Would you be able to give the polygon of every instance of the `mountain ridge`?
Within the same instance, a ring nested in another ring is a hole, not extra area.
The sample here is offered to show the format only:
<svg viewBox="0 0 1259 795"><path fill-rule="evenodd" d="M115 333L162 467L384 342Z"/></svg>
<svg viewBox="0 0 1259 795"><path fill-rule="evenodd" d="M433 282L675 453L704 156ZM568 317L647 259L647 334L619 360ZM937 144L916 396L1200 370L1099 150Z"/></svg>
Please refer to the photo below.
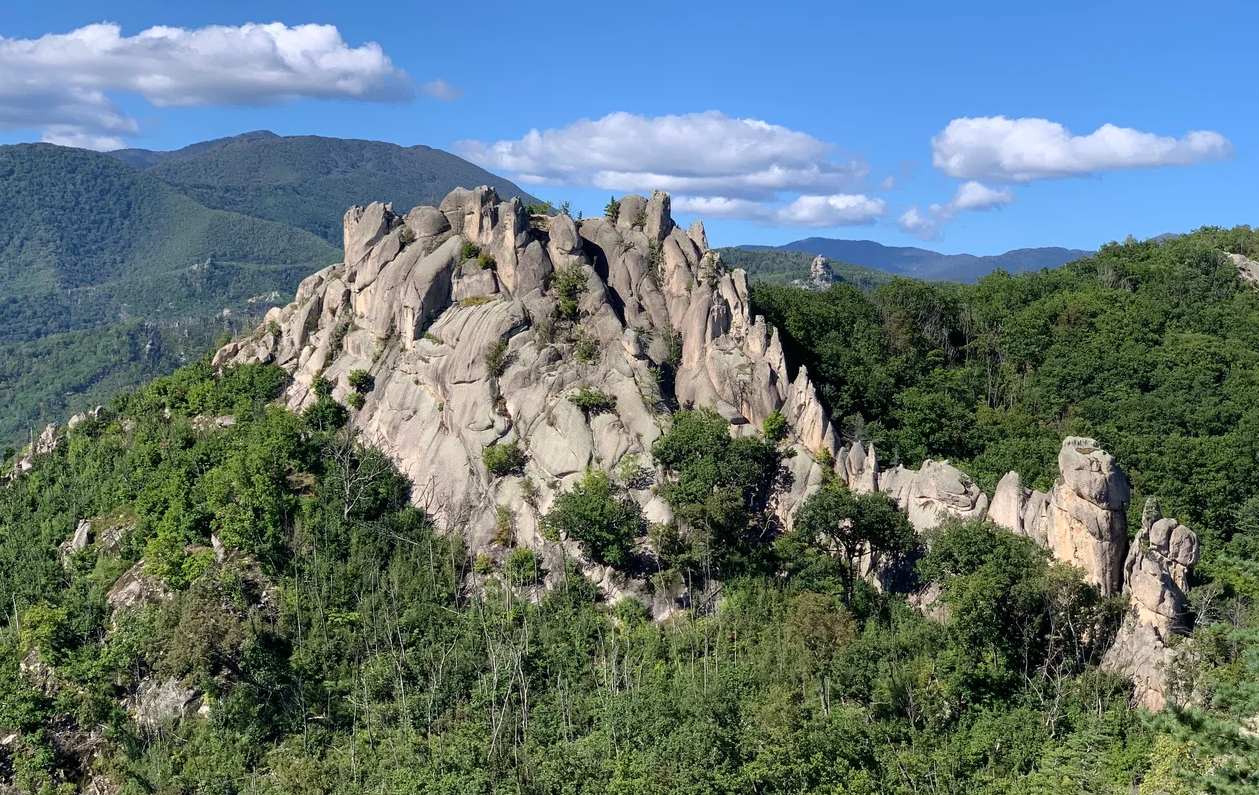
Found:
<svg viewBox="0 0 1259 795"><path fill-rule="evenodd" d="M1036 247L1015 249L996 255L946 254L922 248L888 246L874 241L811 237L776 246L748 244L736 247L745 250L770 250L793 251L824 256L830 259L905 276L933 280L972 282L999 268L1012 273L1057 267L1070 261L1092 255L1091 251L1058 247Z"/></svg>

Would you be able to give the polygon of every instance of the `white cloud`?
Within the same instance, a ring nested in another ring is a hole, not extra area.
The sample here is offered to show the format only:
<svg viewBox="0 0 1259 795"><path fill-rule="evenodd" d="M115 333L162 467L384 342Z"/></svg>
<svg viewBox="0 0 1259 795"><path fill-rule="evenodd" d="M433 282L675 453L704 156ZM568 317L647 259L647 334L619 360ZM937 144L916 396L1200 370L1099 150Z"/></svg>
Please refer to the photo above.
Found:
<svg viewBox="0 0 1259 795"><path fill-rule="evenodd" d="M440 78L423 83L420 88L420 92L425 96L442 101L453 101L462 97L462 91L445 80Z"/></svg>
<svg viewBox="0 0 1259 795"><path fill-rule="evenodd" d="M1008 187L997 190L988 187L976 181L968 181L959 186L954 196L945 206L945 211L952 216L965 211L983 211L1013 203L1016 199L1013 191Z"/></svg>
<svg viewBox="0 0 1259 795"><path fill-rule="evenodd" d="M1235 152L1231 142L1219 133L1211 131L1191 131L1179 139L1107 124L1086 136L1073 135L1063 125L1043 119L1031 118L1010 119L998 117L956 118L941 132L932 138L933 164L949 176L966 179L1018 182L1089 175L1105 171L1166 166L1180 166L1231 158Z"/></svg>
<svg viewBox="0 0 1259 795"><path fill-rule="evenodd" d="M775 226L821 228L867 224L886 214L887 208L883 200L860 195L836 194L827 196L819 195L804 195L784 204L772 204L737 198L703 197L698 198L680 197L672 202L673 209L680 214L694 214L706 217L754 221L764 226Z"/></svg>
<svg viewBox="0 0 1259 795"><path fill-rule="evenodd" d="M896 224L901 231L914 235L923 239L934 239L937 235L937 226L931 218L920 213L915 204L907 210L897 219Z"/></svg>
<svg viewBox="0 0 1259 795"><path fill-rule="evenodd" d="M934 203L929 205L927 213L922 213L916 205L912 206L897 219L896 225L902 231L924 240L938 240L943 227L952 221L962 212L985 211L1006 206L1017 200L1009 186L997 191L976 181L969 181L959 185L953 197L944 204Z"/></svg>
<svg viewBox="0 0 1259 795"><path fill-rule="evenodd" d="M373 101L406 101L415 95L409 76L391 62L377 43L348 47L334 25L247 24L240 26L213 26L196 29L153 27L128 38L115 23L89 25L66 34L49 34L37 39L0 39L0 129L41 128L47 141L116 148L122 137L140 132L137 123L110 98L110 94L137 94L156 107L215 105L276 106L301 98ZM439 80L448 94L453 88Z"/></svg>
<svg viewBox="0 0 1259 795"><path fill-rule="evenodd" d="M894 175L887 175L880 183L880 189L885 191L895 189L897 186L897 181Z"/></svg>
<svg viewBox="0 0 1259 795"><path fill-rule="evenodd" d="M869 165L857 160L832 161L834 145L798 131L754 119L733 119L716 110L702 113L653 117L617 112L596 120L583 119L559 129L532 130L520 140L504 140L491 144L474 140L455 142L454 151L484 167L509 173L530 184L565 184L617 191L645 193L657 189L684 195L773 202L781 192L828 196L857 185L869 174Z"/></svg>

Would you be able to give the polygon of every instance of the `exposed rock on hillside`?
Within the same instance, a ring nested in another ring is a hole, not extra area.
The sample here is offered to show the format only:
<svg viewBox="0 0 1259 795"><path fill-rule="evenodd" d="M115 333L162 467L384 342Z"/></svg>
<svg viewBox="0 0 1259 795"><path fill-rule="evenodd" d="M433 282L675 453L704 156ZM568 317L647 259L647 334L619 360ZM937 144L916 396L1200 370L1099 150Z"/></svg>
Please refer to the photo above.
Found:
<svg viewBox="0 0 1259 795"><path fill-rule="evenodd" d="M1095 440L1070 436L1063 443L1058 459L1060 476L1049 494L1023 488L1016 473L1010 473L1001 480L995 493L990 516L995 523L1032 538L1041 546L1051 549L1058 559L1082 567L1089 583L1097 586L1107 596L1119 593L1122 585L1124 556L1127 544L1125 513L1130 499L1128 480L1111 455L1102 450Z"/></svg>
<svg viewBox="0 0 1259 795"><path fill-rule="evenodd" d="M510 508L519 541L557 556L563 550L542 540L537 523L554 499L591 465L613 474L627 455L651 467L650 446L662 434L671 406L713 406L741 432L754 432L775 409L787 416L798 455L789 460L794 486L779 497L778 512L785 518L822 479L823 469L813 458L839 453L836 435L803 368L792 382L777 335L750 313L746 274L726 272L698 222L685 232L673 224L668 194L624 197L614 220L527 216L518 200L505 202L485 187L451 192L438 207L419 207L401 217L385 204L353 209L344 217L345 261L305 279L293 305L271 311L255 337L231 343L217 353L215 364L273 361L295 376L284 401L297 411L315 402L312 384L317 375L335 382L334 396L343 400L352 391L347 378L354 370L370 370L375 385L351 421L371 441L390 453L415 485L415 496L443 526L463 528L472 549L491 551L498 505ZM485 468L481 453L491 445L517 444L527 457L522 472L499 478ZM616 398L613 410L588 416L567 398L584 387ZM669 521L670 508L643 483L629 490L651 522ZM486 349L504 339L507 353L496 368L487 367ZM538 496L525 500L528 479Z"/></svg>
<svg viewBox="0 0 1259 795"><path fill-rule="evenodd" d="M1105 595L1129 593L1135 607L1113 663L1156 688L1145 661L1155 658L1183 608L1186 572L1196 559L1196 538L1171 520L1152 520L1128 555L1125 514L1131 496L1128 481L1114 459L1089 438L1068 438L1059 453L1060 476L1049 493L1027 490L1014 472L1004 477L991 501L971 478L944 460L881 471L874 446L841 445L803 367L791 380L778 336L750 311L746 275L725 270L699 222L684 231L674 225L666 193L622 198L615 218L530 217L517 200L505 202L485 187L451 192L437 207L419 207L402 216L383 204L352 208L344 218L345 261L305 279L292 306L272 310L256 334L220 349L215 364L273 361L294 375L283 401L296 411L315 403L317 379L331 381L333 397L345 403L353 391L350 374L366 370L370 386L350 421L368 441L387 451L414 483L414 497L443 527L461 530L474 553L506 556L494 535L506 511L516 542L542 552L552 579L562 570L561 558L581 557L581 546L566 538L555 544L543 538L539 523L556 498L593 465L618 478L627 459L635 472L654 471L650 450L676 407L712 406L731 423L732 434L755 433L775 409L788 418L791 482L776 499L775 511L785 523L830 469L855 492L886 492L922 532L950 518L991 520L1033 540L1076 567ZM635 596L660 617L676 607L676 596L587 561L582 569L610 597ZM621 484L651 523L670 522L671 509L653 490L657 478L629 477ZM487 468L482 453L494 446L516 445L525 463L500 477ZM589 413L569 399L580 391L601 393L611 409Z"/></svg>
<svg viewBox="0 0 1259 795"><path fill-rule="evenodd" d="M1197 563L1199 554L1196 533L1173 519L1162 517L1157 501L1149 498L1143 510L1142 529L1134 540L1124 563L1123 592L1129 596L1131 609L1122 626L1115 643L1108 652L1103 665L1121 672L1133 680L1138 701L1151 710L1161 710L1166 702L1166 669L1174 657L1169 645L1172 634L1184 631L1189 571Z"/></svg>

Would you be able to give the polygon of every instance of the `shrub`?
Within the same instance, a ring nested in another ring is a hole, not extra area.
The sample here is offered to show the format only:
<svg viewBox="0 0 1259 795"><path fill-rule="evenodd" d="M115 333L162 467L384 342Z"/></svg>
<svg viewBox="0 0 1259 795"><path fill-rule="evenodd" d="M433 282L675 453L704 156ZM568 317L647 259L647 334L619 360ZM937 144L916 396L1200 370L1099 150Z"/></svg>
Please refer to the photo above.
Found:
<svg viewBox="0 0 1259 795"><path fill-rule="evenodd" d="M360 392L352 392L346 399L346 403L351 407L357 410L362 409L365 404L366 399L364 394Z"/></svg>
<svg viewBox="0 0 1259 795"><path fill-rule="evenodd" d="M590 387L584 387L569 395L568 400L581 409L587 417L610 411L614 409L617 401L615 396Z"/></svg>
<svg viewBox="0 0 1259 795"><path fill-rule="evenodd" d="M484 363L488 374L497 378L503 374L508 360L508 342L504 339L500 338L486 345L484 356Z"/></svg>
<svg viewBox="0 0 1259 795"><path fill-rule="evenodd" d="M485 270L492 270L496 269L496 262L494 258L487 253L482 253L477 257L477 262L480 269Z"/></svg>
<svg viewBox="0 0 1259 795"><path fill-rule="evenodd" d="M317 399L325 399L330 397L335 386L333 382L325 377L321 371L314 376L312 380L311 388Z"/></svg>
<svg viewBox="0 0 1259 795"><path fill-rule="evenodd" d="M344 340L348 333L354 329L355 325L352 320L344 320L335 327L330 341L332 350L334 355L341 350Z"/></svg>
<svg viewBox="0 0 1259 795"><path fill-rule="evenodd" d="M465 241L461 247L460 254L461 261L467 261L477 258L480 252L479 247L470 241Z"/></svg>
<svg viewBox="0 0 1259 795"><path fill-rule="evenodd" d="M348 413L345 407L330 397L322 397L304 411L303 417L307 424L315 430L324 431L331 431L336 430L344 426L348 419Z"/></svg>
<svg viewBox="0 0 1259 795"><path fill-rule="evenodd" d="M611 197L609 201L605 206L605 217L609 222L614 223L616 222L620 212L620 202L613 197Z"/></svg>
<svg viewBox="0 0 1259 795"><path fill-rule="evenodd" d="M647 220L646 208L645 207L639 211L634 220L633 225L640 228L644 228L646 224Z"/></svg>
<svg viewBox="0 0 1259 795"><path fill-rule="evenodd" d="M474 572L481 575L488 575L494 571L495 565L493 558L487 554L480 554L475 559L473 565Z"/></svg>
<svg viewBox="0 0 1259 795"><path fill-rule="evenodd" d="M505 573L510 584L517 586L533 583L539 580L542 574L540 562L537 555L530 549L522 547L516 549L509 555L505 564Z"/></svg>
<svg viewBox="0 0 1259 795"><path fill-rule="evenodd" d="M359 369L351 372L348 376L348 384L355 392L364 393L372 390L374 386L374 377L366 370Z"/></svg>
<svg viewBox="0 0 1259 795"><path fill-rule="evenodd" d="M459 305L462 308L466 308L478 306L486 304L494 300L494 296L470 296L460 300Z"/></svg>
<svg viewBox="0 0 1259 795"><path fill-rule="evenodd" d="M496 509L494 543L504 547L511 547L514 542L514 519L510 507L505 505L498 505Z"/></svg>
<svg viewBox="0 0 1259 795"><path fill-rule="evenodd" d="M628 562L635 540L643 528L644 521L637 504L617 493L608 475L600 470L591 468L574 488L556 498L553 508L543 519L543 525L551 537L558 537L560 530L583 544L588 555L597 562L619 567Z"/></svg>
<svg viewBox="0 0 1259 795"><path fill-rule="evenodd" d="M785 438L788 426L786 417L776 408L770 415L766 417L762 424L763 433L768 440L776 443Z"/></svg>
<svg viewBox="0 0 1259 795"><path fill-rule="evenodd" d="M553 277L552 283L559 300L556 307L556 314L562 319L574 321L578 318L580 296L584 292L586 284L585 275L579 265L572 265L567 267L556 270Z"/></svg>
<svg viewBox="0 0 1259 795"><path fill-rule="evenodd" d="M553 342L554 338L554 325L550 319L543 318L534 322L535 336L535 346L540 350Z"/></svg>
<svg viewBox="0 0 1259 795"><path fill-rule="evenodd" d="M600 352L598 343L596 339L590 335L583 332L580 332L575 335L574 344L574 352L576 360L582 363L593 364L598 362L600 357Z"/></svg>
<svg viewBox="0 0 1259 795"><path fill-rule="evenodd" d="M415 232L409 226L403 225L399 234L399 242L404 247L414 242L417 238Z"/></svg>
<svg viewBox="0 0 1259 795"><path fill-rule="evenodd" d="M483 464L493 474L500 477L522 470L526 458L515 442L506 444L492 444L483 450Z"/></svg>
<svg viewBox="0 0 1259 795"><path fill-rule="evenodd" d="M572 217L571 208L571 202L567 201L562 201L559 207L558 213L565 216Z"/></svg>

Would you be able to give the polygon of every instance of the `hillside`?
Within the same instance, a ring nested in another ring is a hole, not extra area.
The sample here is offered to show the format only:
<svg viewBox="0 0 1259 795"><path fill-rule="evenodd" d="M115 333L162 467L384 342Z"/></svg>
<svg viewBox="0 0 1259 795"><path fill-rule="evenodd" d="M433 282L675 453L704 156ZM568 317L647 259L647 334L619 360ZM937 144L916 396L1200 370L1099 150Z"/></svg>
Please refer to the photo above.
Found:
<svg viewBox="0 0 1259 795"><path fill-rule="evenodd" d="M1087 256L1092 252L1055 247L1018 249L998 255L980 256L966 254L948 255L918 247L893 247L866 240L847 240L815 237L803 239L777 247L739 246L744 249L775 249L821 255L830 259L900 275L923 279L973 283L981 277L998 269L1013 273L1058 267L1067 262Z"/></svg>
<svg viewBox="0 0 1259 795"><path fill-rule="evenodd" d="M767 248L761 249L739 247L719 248L724 262L732 269L744 269L752 281L785 286L800 280L807 280L810 275L810 267L815 255L801 252ZM828 261L828 266L832 275L843 283L850 284L863 290L870 290L895 278L895 274L872 268L840 262Z"/></svg>
<svg viewBox="0 0 1259 795"><path fill-rule="evenodd" d="M135 148L114 150L107 153L137 168L146 169L166 162L201 153L229 143L259 139L279 137L270 131L262 130L195 143L172 151L157 151Z"/></svg>
<svg viewBox="0 0 1259 795"><path fill-rule="evenodd" d="M391 143L306 136L283 137L248 134L219 145L194 151L180 150L148 172L205 206L291 225L314 233L334 245L340 245L342 217L347 207L377 201L392 202L401 212L419 204L433 203L457 187L492 186L505 196L518 197L526 204L539 201L515 185L449 153L425 146L402 147Z"/></svg>
<svg viewBox="0 0 1259 795"><path fill-rule="evenodd" d="M275 223L203 207L151 176L107 155L43 144L0 147L0 329L0 394L8 398L0 406L0 439L14 440L39 416L58 417L87 406L92 385L107 381L115 391L196 356L237 319L260 314L273 302L290 295L305 274L340 258L340 251L310 233ZM146 365L135 360L137 326L110 327L135 320L148 323L140 349L146 351ZM78 359L92 334L121 342L96 345L94 355Z"/></svg>
<svg viewBox="0 0 1259 795"><path fill-rule="evenodd" d="M305 279L293 304L269 312L266 324L207 357L43 436L0 493L0 651L0 784L25 792L114 792L839 793L1093 793L1151 795L1252 791L1259 782L1259 746L1248 728L1259 711L1259 383L1259 296L1229 256L1259 255L1259 235L1209 228L1170 242L1117 244L1064 268L961 285L900 279L866 292L844 283L822 292L755 284L711 256L702 224L676 228L665 195L623 198L604 219L537 218L481 189L398 216L378 203L346 215L346 261Z"/></svg>

